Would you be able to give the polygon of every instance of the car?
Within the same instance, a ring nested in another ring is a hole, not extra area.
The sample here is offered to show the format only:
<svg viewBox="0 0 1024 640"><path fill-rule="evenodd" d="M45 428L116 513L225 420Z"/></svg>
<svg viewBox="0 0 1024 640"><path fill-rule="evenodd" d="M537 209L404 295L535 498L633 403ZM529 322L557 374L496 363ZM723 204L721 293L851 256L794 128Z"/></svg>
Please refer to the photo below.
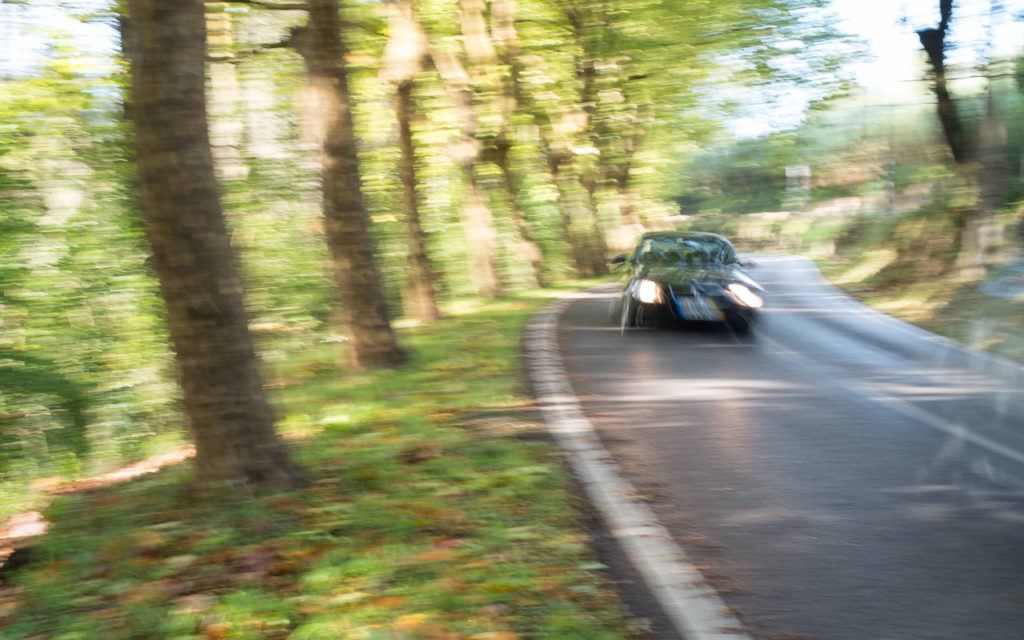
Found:
<svg viewBox="0 0 1024 640"><path fill-rule="evenodd" d="M683 324L691 322L723 324L738 334L747 333L755 323L759 310L763 307L765 290L744 269L751 264L740 259L731 243L723 236L714 233L661 231L646 233L639 237L632 253L617 256L611 260L611 264L627 266L619 316L621 327L640 327L657 323Z"/></svg>

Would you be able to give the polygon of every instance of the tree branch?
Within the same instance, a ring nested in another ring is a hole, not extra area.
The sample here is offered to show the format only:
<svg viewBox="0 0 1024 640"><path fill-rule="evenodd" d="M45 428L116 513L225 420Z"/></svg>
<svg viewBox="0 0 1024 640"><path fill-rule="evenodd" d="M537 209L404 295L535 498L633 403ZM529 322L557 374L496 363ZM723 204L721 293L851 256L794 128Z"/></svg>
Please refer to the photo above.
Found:
<svg viewBox="0 0 1024 640"><path fill-rule="evenodd" d="M265 44L239 51L233 55L207 56L205 61L215 63L238 63L252 58L261 53L274 49L291 48L295 47L295 37L293 33L283 40L275 43Z"/></svg>

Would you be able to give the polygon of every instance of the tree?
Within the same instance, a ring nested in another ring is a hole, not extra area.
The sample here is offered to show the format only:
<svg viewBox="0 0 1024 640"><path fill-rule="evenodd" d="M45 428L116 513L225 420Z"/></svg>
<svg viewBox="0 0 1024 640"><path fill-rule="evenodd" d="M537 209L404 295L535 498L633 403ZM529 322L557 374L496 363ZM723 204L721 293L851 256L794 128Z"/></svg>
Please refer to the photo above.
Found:
<svg viewBox="0 0 1024 640"><path fill-rule="evenodd" d="M948 146L955 161L959 164L966 163L969 159L968 146L962 121L959 115L956 103L950 95L947 84L945 61L946 51L946 38L952 14L953 0L939 0L940 14L940 21L937 28L922 29L917 32L922 46L927 54L934 82L933 88L937 101L937 113Z"/></svg>
<svg viewBox="0 0 1024 640"><path fill-rule="evenodd" d="M432 46L430 50L431 63L438 72L455 108L460 125L459 137L450 143L449 152L452 159L460 168L465 180L466 191L463 202L462 219L469 248L473 280L480 295L487 297L496 297L501 294L503 287L496 264L497 232L487 192L481 174L482 155L483 147L479 139L480 129L476 100L471 77L456 52ZM476 55L490 44L483 34L482 17L472 11L465 46ZM467 30L464 3L460 2L460 14L463 18L463 31Z"/></svg>
<svg viewBox="0 0 1024 640"><path fill-rule="evenodd" d="M426 38L416 21L413 0L388 1L389 21L383 75L395 87L395 116L399 131L400 161L399 171L402 189L402 201L405 218L409 273L405 288L406 311L426 322L437 320L439 316L433 270L427 251L426 239L421 221L417 186L416 161L411 122L413 115L413 92L416 77L427 50Z"/></svg>
<svg viewBox="0 0 1024 640"><path fill-rule="evenodd" d="M337 0L310 0L308 25L293 31L293 43L305 61L313 96L315 124L321 149L324 214L327 238L334 264L334 274L341 294L342 312L349 335L352 361L355 366L393 366L402 363L406 357L393 332L375 254L375 246L362 196L356 136L352 113Z"/></svg>
<svg viewBox="0 0 1024 640"><path fill-rule="evenodd" d="M238 266L229 241L213 169L205 107L205 18L203 4L197 0L131 0L129 6L136 42L125 44L131 58L136 154L147 238L153 252L153 265L158 276L183 393L188 428L196 446L197 480L205 487L245 485L266 488L292 487L299 478L274 430L273 413L264 395L258 361L248 329Z"/></svg>
<svg viewBox="0 0 1024 640"><path fill-rule="evenodd" d="M999 235L998 230L992 230L990 216L1005 203L1008 191L1005 123L1000 115L995 94L996 80L991 72L993 61L988 58L981 67L988 78L983 111L978 123L968 127L948 89L945 63L948 32L953 10L953 0L939 0L940 21L937 27L917 31L919 39L927 55L932 76L938 116L947 145L962 177L977 184L979 189L979 200L977 209L968 212L964 221L957 264L963 278L970 279L984 276L986 262L995 237ZM991 38L991 23L998 20L998 4L993 3L989 15L989 42Z"/></svg>
<svg viewBox="0 0 1024 640"><path fill-rule="evenodd" d="M481 43L493 41L492 46L468 47L471 39L467 37L467 50L476 50L471 67L478 70L485 66L496 77L497 89L494 100L498 116L498 128L488 141L487 156L500 170L509 212L519 237L516 253L530 263L534 284L539 287L547 285L544 273L544 256L537 242L526 213L518 202L517 178L511 168L511 154L514 142L513 119L519 108L521 74L515 73L515 58L519 52L518 34L515 28L515 3L510 0L495 0L490 3L493 38L477 26L483 22L482 6L464 2L460 3L464 34L473 32ZM498 64L505 68L499 71Z"/></svg>

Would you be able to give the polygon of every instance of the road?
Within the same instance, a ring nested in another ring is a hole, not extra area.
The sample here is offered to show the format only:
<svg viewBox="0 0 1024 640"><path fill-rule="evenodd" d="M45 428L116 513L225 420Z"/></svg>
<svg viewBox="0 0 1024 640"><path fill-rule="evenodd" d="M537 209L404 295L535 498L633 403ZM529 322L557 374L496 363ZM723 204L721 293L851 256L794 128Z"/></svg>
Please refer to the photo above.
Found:
<svg viewBox="0 0 1024 640"><path fill-rule="evenodd" d="M664 525L754 637L786 639L1024 640L1024 377L1019 369L955 348L942 339L869 310L825 284L811 262L799 258L761 257L750 271L768 290L768 307L754 336L738 338L723 330L638 329L622 332L608 321L612 290L573 302L560 318L561 356L585 412L625 474L652 505Z"/></svg>

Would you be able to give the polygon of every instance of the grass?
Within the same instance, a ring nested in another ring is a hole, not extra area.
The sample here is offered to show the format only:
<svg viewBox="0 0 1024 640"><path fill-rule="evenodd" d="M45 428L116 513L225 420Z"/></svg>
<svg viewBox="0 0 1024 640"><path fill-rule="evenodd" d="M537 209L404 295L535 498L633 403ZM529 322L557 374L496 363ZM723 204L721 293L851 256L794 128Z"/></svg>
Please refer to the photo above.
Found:
<svg viewBox="0 0 1024 640"><path fill-rule="evenodd" d="M849 226L837 239L837 255L818 260L823 272L831 281L866 303L887 313L975 348L981 349L1024 363L1024 297L996 297L985 293L981 282L962 282L955 265L958 238L957 211L925 211L912 216L861 219ZM994 268L989 274L990 279L1007 276L1006 269Z"/></svg>
<svg viewBox="0 0 1024 640"><path fill-rule="evenodd" d="M635 637L595 559L562 458L533 417L521 378L518 354L522 324L555 292L510 297L430 325L402 330L403 343L413 351L413 362L396 370L339 377L331 344L299 351L275 365L270 383L293 454L311 476L310 488L263 498L214 502L194 499L189 462L116 487L60 498L46 511L52 527L31 550L31 560L0 593L0 638L258 638L445 639L505 640L535 638L594 640Z"/></svg>

